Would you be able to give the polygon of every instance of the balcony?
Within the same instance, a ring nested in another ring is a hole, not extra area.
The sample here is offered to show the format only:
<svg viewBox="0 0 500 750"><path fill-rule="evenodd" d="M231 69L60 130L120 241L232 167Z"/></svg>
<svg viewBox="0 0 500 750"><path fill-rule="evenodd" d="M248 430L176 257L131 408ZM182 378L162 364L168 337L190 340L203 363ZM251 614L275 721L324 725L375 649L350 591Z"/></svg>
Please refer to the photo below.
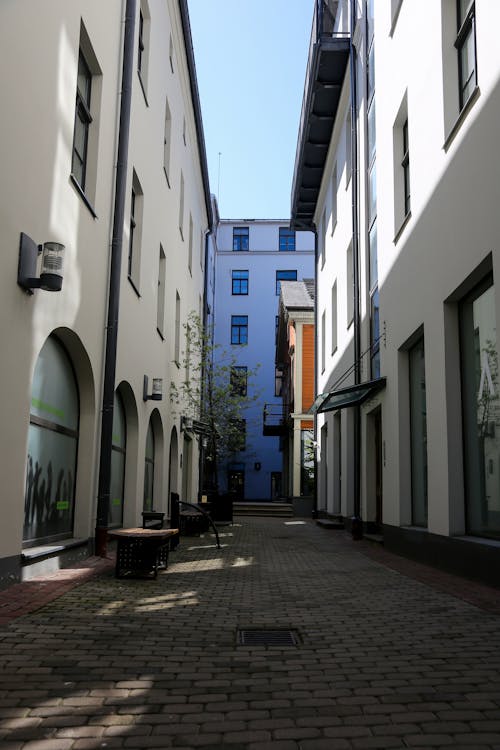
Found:
<svg viewBox="0 0 500 750"><path fill-rule="evenodd" d="M292 190L291 227L297 229L314 229L313 219L329 146L338 108L340 96L350 54L350 32L338 31L340 25L338 21L340 14L339 0L316 0L306 73L296 155Z"/></svg>
<svg viewBox="0 0 500 750"><path fill-rule="evenodd" d="M263 412L263 436L282 436L288 433L288 408L283 404L275 403L273 404L265 404Z"/></svg>

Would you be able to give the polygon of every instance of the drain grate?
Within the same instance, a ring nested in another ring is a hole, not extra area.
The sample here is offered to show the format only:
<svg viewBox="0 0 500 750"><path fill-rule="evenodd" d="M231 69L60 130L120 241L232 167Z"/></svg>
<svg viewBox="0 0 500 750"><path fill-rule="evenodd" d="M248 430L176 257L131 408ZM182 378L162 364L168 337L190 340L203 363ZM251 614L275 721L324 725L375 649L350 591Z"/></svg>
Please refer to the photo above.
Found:
<svg viewBox="0 0 500 750"><path fill-rule="evenodd" d="M299 639L297 634L294 630L278 629L242 629L237 631L237 641L239 645L252 646L295 646L299 644Z"/></svg>

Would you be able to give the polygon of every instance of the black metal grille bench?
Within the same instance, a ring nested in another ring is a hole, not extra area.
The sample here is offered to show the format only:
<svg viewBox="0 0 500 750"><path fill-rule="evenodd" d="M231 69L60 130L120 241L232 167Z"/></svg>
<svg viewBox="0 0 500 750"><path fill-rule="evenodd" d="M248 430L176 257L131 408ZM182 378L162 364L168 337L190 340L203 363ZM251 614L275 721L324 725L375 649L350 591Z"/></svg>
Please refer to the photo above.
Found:
<svg viewBox="0 0 500 750"><path fill-rule="evenodd" d="M130 528L108 531L108 536L117 540L115 575L117 578L130 577L157 577L158 567L167 567L170 541L178 535L178 529L158 529Z"/></svg>

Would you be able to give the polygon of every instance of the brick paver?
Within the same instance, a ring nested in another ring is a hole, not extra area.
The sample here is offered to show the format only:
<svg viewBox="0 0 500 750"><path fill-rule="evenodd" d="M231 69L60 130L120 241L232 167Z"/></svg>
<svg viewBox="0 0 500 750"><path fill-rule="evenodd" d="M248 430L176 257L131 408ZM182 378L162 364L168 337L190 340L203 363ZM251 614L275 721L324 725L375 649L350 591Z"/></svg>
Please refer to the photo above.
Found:
<svg viewBox="0 0 500 750"><path fill-rule="evenodd" d="M285 519L241 518L234 526L221 528L222 550L217 550L212 536L185 538L156 580L114 580L111 560L93 560L86 566L0 591L0 748L23 750L92 750L96 748L174 748L178 750L302 750L374 748L500 748L500 592L395 557L365 541L356 543L345 533L321 529L312 522L290 523ZM292 628L301 639L298 646L239 646L236 628Z"/></svg>

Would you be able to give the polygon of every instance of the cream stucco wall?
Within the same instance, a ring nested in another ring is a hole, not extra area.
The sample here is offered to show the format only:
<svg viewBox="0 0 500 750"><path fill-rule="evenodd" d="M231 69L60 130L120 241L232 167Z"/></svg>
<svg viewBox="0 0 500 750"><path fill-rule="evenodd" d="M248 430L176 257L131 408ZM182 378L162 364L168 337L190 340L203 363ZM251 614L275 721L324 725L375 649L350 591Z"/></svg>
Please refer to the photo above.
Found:
<svg viewBox="0 0 500 750"><path fill-rule="evenodd" d="M0 16L2 119L0 197L0 225L4 264L0 284L2 365L0 369L1 428L2 526L0 533L0 575L17 575L21 553L27 441L33 371L43 343L53 331L61 339L72 361L80 395L80 424L76 486L74 538L92 538L95 525L104 349L123 50L125 0L85 0L77 4L57 0L1 3ZM173 428L179 434L180 417L169 402L169 381L179 382L185 373L172 362L176 291L181 299L181 326L191 309L202 313L204 249L208 220L201 164L205 157L199 148L179 2L137 1L134 52L137 57L139 6L148 16L146 99L134 64L122 264L116 385L123 392L129 422L126 467L124 524L139 524L143 495L145 439L150 416L156 408L155 506L167 511L170 439ZM78 52L82 24L89 39L100 72L92 80L96 170L84 199L70 177L71 170ZM66 245L63 288L58 294L37 290L30 297L16 283L20 231L40 243L53 239ZM140 273L136 291L126 277L133 169L141 182L144 207L140 240ZM190 465L182 464L182 442L171 471L172 489L182 490L182 472L189 472L190 500L195 499L198 486L197 444L194 439ZM160 243L166 255L164 339L157 332L158 267ZM170 186L164 173L165 102L167 95L172 117ZM144 375L163 378L164 393L162 402L142 401ZM184 238L179 231L180 170L184 178ZM192 265L188 268L189 222L192 218ZM169 39L173 46L173 71L169 63Z"/></svg>

